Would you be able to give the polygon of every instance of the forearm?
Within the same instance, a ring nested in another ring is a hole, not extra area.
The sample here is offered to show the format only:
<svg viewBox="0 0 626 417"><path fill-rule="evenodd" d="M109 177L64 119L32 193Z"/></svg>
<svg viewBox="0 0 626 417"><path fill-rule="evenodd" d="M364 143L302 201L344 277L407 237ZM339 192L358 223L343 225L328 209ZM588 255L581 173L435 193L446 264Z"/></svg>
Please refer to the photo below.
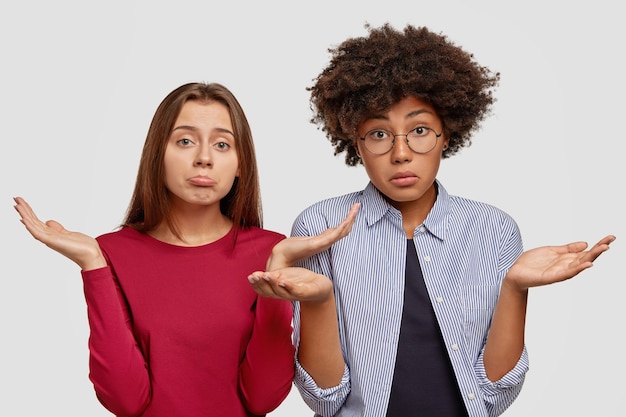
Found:
<svg viewBox="0 0 626 417"><path fill-rule="evenodd" d="M294 374L294 348L291 337L292 331L291 323L292 315L292 306L289 301L261 297L257 300L255 320L252 334L247 346L245 356L240 368L240 388L247 409L256 415L264 415L274 410L284 399L288 394L291 388Z"/></svg>
<svg viewBox="0 0 626 417"><path fill-rule="evenodd" d="M94 253L84 259L80 262L77 262L82 271L90 271L108 266L106 260L100 251L98 249L97 253Z"/></svg>
<svg viewBox="0 0 626 417"><path fill-rule="evenodd" d="M524 349L525 326L528 290L521 290L510 283L506 278L503 282L486 343L484 355L484 363L487 376L491 381L497 381L513 368L518 361Z"/></svg>
<svg viewBox="0 0 626 417"><path fill-rule="evenodd" d="M300 342L298 352L298 360L301 365L315 381L318 386L323 389L338 385L341 381L345 365L340 343L338 324L334 296L332 293L324 302L300 302Z"/></svg>
<svg viewBox="0 0 626 417"><path fill-rule="evenodd" d="M150 384L147 365L128 324L129 319L121 302L109 268L103 268L96 270L83 272L83 278L90 331L89 344L90 357L89 362L90 373L89 375L99 399L105 407L115 414L129 416L140 415L150 400Z"/></svg>

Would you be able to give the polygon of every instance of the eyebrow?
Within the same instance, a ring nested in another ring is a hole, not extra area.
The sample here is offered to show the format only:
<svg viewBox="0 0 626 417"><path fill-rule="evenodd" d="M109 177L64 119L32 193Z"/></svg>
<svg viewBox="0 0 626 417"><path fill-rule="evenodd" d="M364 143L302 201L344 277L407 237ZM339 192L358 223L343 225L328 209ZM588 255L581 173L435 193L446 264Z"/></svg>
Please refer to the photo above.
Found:
<svg viewBox="0 0 626 417"><path fill-rule="evenodd" d="M405 117L405 119L411 118L422 114L425 113L430 115L434 114L428 110L424 109L420 109L418 110L412 111L408 113Z"/></svg>
<svg viewBox="0 0 626 417"><path fill-rule="evenodd" d="M198 128L194 126L185 125L181 125L173 128L172 132L174 132L178 130L183 130L198 131ZM217 127L212 130L215 131L222 133L226 133L234 137L235 136L233 132L228 129L224 128Z"/></svg>
<svg viewBox="0 0 626 417"><path fill-rule="evenodd" d="M405 115L405 119L409 119L420 115L424 113L432 115L433 114L431 111L424 109L418 109L413 111L412 111ZM382 114L376 114L370 117L370 119L390 120L389 119L386 115Z"/></svg>

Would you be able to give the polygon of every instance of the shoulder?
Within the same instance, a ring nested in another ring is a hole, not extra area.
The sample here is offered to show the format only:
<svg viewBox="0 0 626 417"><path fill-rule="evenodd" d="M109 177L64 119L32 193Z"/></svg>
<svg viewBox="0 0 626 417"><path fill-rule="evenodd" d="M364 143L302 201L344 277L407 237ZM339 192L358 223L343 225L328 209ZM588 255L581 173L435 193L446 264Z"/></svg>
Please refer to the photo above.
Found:
<svg viewBox="0 0 626 417"><path fill-rule="evenodd" d="M350 193L321 200L310 205L301 212L297 218L320 217L332 217L336 216L343 219L352 205L358 202L362 202L363 192L359 191L357 192Z"/></svg>
<svg viewBox="0 0 626 417"><path fill-rule="evenodd" d="M513 218L505 211L491 204L467 198L456 196L450 196L451 210L455 213L457 217L462 217L476 219L487 219L496 220L504 222L515 222Z"/></svg>
<svg viewBox="0 0 626 417"><path fill-rule="evenodd" d="M114 259L119 260L131 257L144 256L137 254L142 253L147 249L154 247L154 242L148 235L141 233L130 227L123 227L118 230L100 235L96 239L103 253L110 263Z"/></svg>
<svg viewBox="0 0 626 417"><path fill-rule="evenodd" d="M354 203L362 203L363 199L363 192L360 191L329 198L314 203L303 210L296 218L293 223L292 231L292 235L307 235L318 234L330 227L336 227L345 217Z"/></svg>
<svg viewBox="0 0 626 417"><path fill-rule="evenodd" d="M447 216L446 227L451 233L461 239L467 239L470 235L476 242L499 241L513 239L521 243L521 236L518 224L507 212L491 204L471 199L455 196L450 196L449 201L449 215Z"/></svg>
<svg viewBox="0 0 626 417"><path fill-rule="evenodd" d="M118 230L100 235L96 239L101 246L103 244L108 245L122 244L124 242L142 241L146 239L147 235L141 233L135 230L130 227L123 227Z"/></svg>
<svg viewBox="0 0 626 417"><path fill-rule="evenodd" d="M272 246L278 242L286 237L284 234L270 230L258 227L251 227L247 228L242 228L238 231L238 235L237 239L239 244L244 243L257 242L262 244L264 243Z"/></svg>
<svg viewBox="0 0 626 417"><path fill-rule="evenodd" d="M437 187L438 191L437 200L433 211L437 212L440 217L445 217L449 214L455 219L459 221L470 220L468 221L483 219L498 219L502 221L514 222L513 218L505 211L491 204L457 195L449 194L447 190L440 181L437 181Z"/></svg>

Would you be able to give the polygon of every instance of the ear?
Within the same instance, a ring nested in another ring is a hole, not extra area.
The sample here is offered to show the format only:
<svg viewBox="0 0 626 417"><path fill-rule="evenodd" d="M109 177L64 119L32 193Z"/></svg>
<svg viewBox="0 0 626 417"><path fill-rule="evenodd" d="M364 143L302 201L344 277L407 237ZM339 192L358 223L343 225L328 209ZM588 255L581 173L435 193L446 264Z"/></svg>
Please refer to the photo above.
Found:
<svg viewBox="0 0 626 417"><path fill-rule="evenodd" d="M353 140L353 145L355 149L357 156L362 159L360 150L359 145L359 140L357 139L355 140Z"/></svg>

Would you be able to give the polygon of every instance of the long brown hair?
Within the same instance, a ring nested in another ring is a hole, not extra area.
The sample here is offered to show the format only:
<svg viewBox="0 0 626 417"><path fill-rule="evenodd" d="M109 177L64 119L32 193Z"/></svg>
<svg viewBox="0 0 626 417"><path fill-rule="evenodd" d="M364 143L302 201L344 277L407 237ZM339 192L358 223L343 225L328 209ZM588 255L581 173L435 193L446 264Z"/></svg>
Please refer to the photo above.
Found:
<svg viewBox="0 0 626 417"><path fill-rule="evenodd" d="M127 226L144 233L151 231L164 221L173 234L182 239L171 213L170 202L170 193L164 183L164 156L167 143L177 118L184 104L189 101L216 102L223 104L229 112L235 135L235 148L238 156L239 174L229 192L220 202L221 212L233 221L236 237L238 229L254 226L262 227L262 212L257 163L251 130L244 112L238 101L229 89L218 83L187 83L169 93L159 105L153 117L144 145L140 161L134 191L122 227Z"/></svg>

